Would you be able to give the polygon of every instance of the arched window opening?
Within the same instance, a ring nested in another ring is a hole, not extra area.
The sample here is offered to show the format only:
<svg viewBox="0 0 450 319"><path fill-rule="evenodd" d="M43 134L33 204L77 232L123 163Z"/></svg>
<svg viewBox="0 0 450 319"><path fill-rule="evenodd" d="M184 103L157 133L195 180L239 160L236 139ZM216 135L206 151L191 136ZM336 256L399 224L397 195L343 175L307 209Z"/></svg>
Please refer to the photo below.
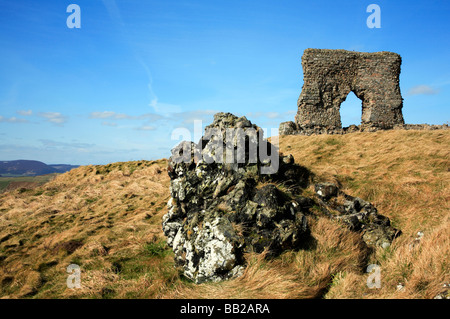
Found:
<svg viewBox="0 0 450 319"><path fill-rule="evenodd" d="M353 124L356 125L361 125L362 107L362 102L352 91L347 96L345 101L341 103L340 108L340 114L342 127L347 127Z"/></svg>

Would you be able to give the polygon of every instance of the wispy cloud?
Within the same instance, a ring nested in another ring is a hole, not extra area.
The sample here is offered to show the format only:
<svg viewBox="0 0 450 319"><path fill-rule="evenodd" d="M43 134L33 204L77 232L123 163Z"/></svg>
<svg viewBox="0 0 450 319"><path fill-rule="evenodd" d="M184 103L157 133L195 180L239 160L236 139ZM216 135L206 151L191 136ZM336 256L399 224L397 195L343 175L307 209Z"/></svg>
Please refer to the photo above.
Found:
<svg viewBox="0 0 450 319"><path fill-rule="evenodd" d="M95 144L84 143L76 142L77 141L71 142L63 142L46 139L40 139L39 142L41 142L44 147L49 148L56 148L71 149L75 149L77 150L91 148L95 146Z"/></svg>
<svg viewBox="0 0 450 319"><path fill-rule="evenodd" d="M121 16L120 11L115 1L116 0L102 0L103 3L107 10L110 17L113 21L121 26L125 25L124 24Z"/></svg>
<svg viewBox="0 0 450 319"><path fill-rule="evenodd" d="M148 80L147 87L148 87L149 97L150 101L148 105L153 109L155 113L167 116L174 113L178 113L182 112L182 108L179 105L159 102L158 96L156 94L153 89L153 79L151 71L148 65L144 62L142 58L135 54L136 61L141 65L145 72L147 76Z"/></svg>
<svg viewBox="0 0 450 319"><path fill-rule="evenodd" d="M0 123L27 123L28 121L24 119L14 117L8 118L6 118L2 116L0 116Z"/></svg>
<svg viewBox="0 0 450 319"><path fill-rule="evenodd" d="M172 118L176 121L181 121L182 124L187 125L193 124L195 120L199 120L203 122L206 122L211 121L212 116L219 111L209 110L196 110L194 111L189 111L174 113L173 114Z"/></svg>
<svg viewBox="0 0 450 319"><path fill-rule="evenodd" d="M89 118L94 119L112 119L110 118L117 119L130 119L133 117L126 114L113 112L111 111L103 111L101 112L91 112L89 116Z"/></svg>
<svg viewBox="0 0 450 319"><path fill-rule="evenodd" d="M418 85L409 89L408 94L409 95L434 95L439 93L441 91L438 89L436 89L428 85Z"/></svg>
<svg viewBox="0 0 450 319"><path fill-rule="evenodd" d="M16 112L19 113L17 114L24 116L31 116L33 114L32 110L20 110Z"/></svg>
<svg viewBox="0 0 450 319"><path fill-rule="evenodd" d="M149 105L157 115L168 116L174 113L178 113L182 112L181 106L175 104L165 103L159 101L158 97L153 88L153 78L151 70L148 64L144 60L141 55L133 44L130 40L129 32L127 30L119 8L115 0L101 0L106 8L111 19L116 25L121 35L125 42L130 48L134 55L135 60L140 64L148 78L147 86L149 95Z"/></svg>
<svg viewBox="0 0 450 319"><path fill-rule="evenodd" d="M282 115L278 112L250 112L246 114L246 116L254 118L258 118L265 117L271 119L280 118Z"/></svg>
<svg viewBox="0 0 450 319"><path fill-rule="evenodd" d="M67 117L58 112L41 112L37 115L45 119L49 122L54 124L61 125L63 124L67 121Z"/></svg>
<svg viewBox="0 0 450 319"><path fill-rule="evenodd" d="M117 123L113 122L103 121L101 124L104 126L117 127L118 125Z"/></svg>
<svg viewBox="0 0 450 319"><path fill-rule="evenodd" d="M143 126L136 128L136 130L143 131L152 131L156 129L156 127L148 125L143 125Z"/></svg>
<svg viewBox="0 0 450 319"><path fill-rule="evenodd" d="M138 120L147 119L152 121L156 121L161 119L164 117L160 115L152 113L147 113L140 115L136 116L130 115L123 113L118 113L111 111L104 111L100 112L91 112L89 116L89 118L94 119L105 119L126 120Z"/></svg>

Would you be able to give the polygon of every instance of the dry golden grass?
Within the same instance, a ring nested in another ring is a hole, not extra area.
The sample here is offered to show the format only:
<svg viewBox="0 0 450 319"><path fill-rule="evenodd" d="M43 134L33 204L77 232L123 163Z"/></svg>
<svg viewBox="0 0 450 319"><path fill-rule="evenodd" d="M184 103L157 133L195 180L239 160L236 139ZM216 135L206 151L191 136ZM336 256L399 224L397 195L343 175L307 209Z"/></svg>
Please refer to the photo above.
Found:
<svg viewBox="0 0 450 319"><path fill-rule="evenodd" d="M308 217L313 239L302 249L285 253L272 260L263 259L264 255L248 254L248 267L241 277L224 282L196 285L184 279L174 267L172 251L165 244L161 223L169 196L169 179L166 168L167 160L118 163L102 166L85 166L59 176L45 185L26 191L15 190L0 195L0 297L7 298L321 298L432 298L443 291L443 284L450 282L449 263L450 131L388 131L372 133L356 133L339 136L280 136L280 149L284 154L292 153L297 163L309 168L317 179L339 182L348 194L361 197L374 203L381 214L385 215L404 233L387 249L368 250L359 235L324 217ZM382 289L369 289L366 284L368 274L364 272L368 264L378 264L381 268ZM82 288L73 290L66 287L67 266L73 263L80 265ZM418 231L425 233L422 239L414 241ZM312 194L312 188L303 191L306 196ZM400 282L405 288L396 289Z"/></svg>
<svg viewBox="0 0 450 319"><path fill-rule="evenodd" d="M23 192L16 191L2 194L0 198L0 291L2 296L19 297L33 296L41 298L54 297L100 297L133 295L133 291L138 287L147 285L146 278L132 278L134 274L130 270L129 280L122 280L120 275L122 264L130 263L141 270L146 269L147 276L164 279L176 273L162 243L164 239L161 230L161 218L164 212L169 195L169 179L166 169L167 161L162 160L154 162L140 162L118 163L102 166L89 166L81 167L59 176L42 187ZM82 271L83 289L71 290L66 288L66 268L70 263L80 264ZM161 287L155 290L147 289L148 297L157 294ZM148 249L154 249L162 255L154 257ZM160 271L166 271L168 276L157 276ZM139 290L138 296L142 294L143 290Z"/></svg>
<svg viewBox="0 0 450 319"><path fill-rule="evenodd" d="M449 252L450 248L449 224L450 210L450 136L449 130L427 131L400 131L382 131L374 133L357 133L340 136L321 135L308 137L300 136L288 136L280 138L280 149L287 154L291 153L298 163L311 169L318 179L340 183L347 193L367 199L376 205L380 213L390 218L394 226L402 230L403 234L388 250L379 249L372 254L370 262L381 266L382 289L369 289L366 284L367 274L339 273L326 297L333 298L431 298L444 290L443 285L450 282ZM411 248L419 230L425 236ZM397 291L397 284L401 284L405 287Z"/></svg>
<svg viewBox="0 0 450 319"><path fill-rule="evenodd" d="M372 258L371 263L379 264L381 271L381 289L369 289L366 284L368 274L343 273L336 284L331 288L326 297L331 298L393 298L397 299L412 298L432 298L441 293L446 291L444 284L449 283L450 277L450 269L448 261L450 256L450 224L447 216L443 224L425 235L420 241L415 241L409 237L400 238L387 250L378 250Z"/></svg>
<svg viewBox="0 0 450 319"><path fill-rule="evenodd" d="M335 135L305 136L284 136L280 138L280 150L284 153L293 155L297 163L311 169L318 179L338 182L344 187L344 191L370 201L375 204L379 211L394 219L397 225L405 232L415 233L428 227L434 227L441 223L443 218L449 212L450 204L450 190L449 186L450 176L450 134L449 130L423 131L415 131L396 130L371 133L356 133L339 136Z"/></svg>

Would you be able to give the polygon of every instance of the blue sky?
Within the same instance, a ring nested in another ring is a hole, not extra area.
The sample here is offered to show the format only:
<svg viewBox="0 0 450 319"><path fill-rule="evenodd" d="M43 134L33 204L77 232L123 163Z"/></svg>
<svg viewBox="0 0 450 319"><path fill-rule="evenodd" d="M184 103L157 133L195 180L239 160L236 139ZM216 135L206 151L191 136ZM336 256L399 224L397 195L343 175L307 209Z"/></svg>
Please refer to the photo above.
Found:
<svg viewBox="0 0 450 319"><path fill-rule="evenodd" d="M29 159L40 160L46 163L103 164L112 162L169 157L171 148L180 141L171 140L172 131L179 126L193 130L193 120L198 119L209 125L215 112L224 111L246 116L253 122L264 128L277 128L280 122L293 120L302 86L301 56L306 48L343 49L368 52L391 51L399 53L403 59L400 83L404 104L403 112L406 123L444 124L450 120L450 37L448 24L450 13L450 1L386 1L382 0L310 1L233 1L225 1L61 0L0 0L0 160ZM350 95L340 109L343 125L360 124L361 101ZM67 16L66 8L71 2L81 7L81 29L69 29L66 24ZM366 7L373 3L381 7L381 28L368 29Z"/></svg>

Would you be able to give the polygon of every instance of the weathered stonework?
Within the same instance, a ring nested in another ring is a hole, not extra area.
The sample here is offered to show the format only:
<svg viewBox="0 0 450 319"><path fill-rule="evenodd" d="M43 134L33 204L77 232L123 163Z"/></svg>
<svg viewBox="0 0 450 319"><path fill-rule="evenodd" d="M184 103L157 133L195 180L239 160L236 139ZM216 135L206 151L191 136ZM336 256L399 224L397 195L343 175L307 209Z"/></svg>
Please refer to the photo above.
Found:
<svg viewBox="0 0 450 319"><path fill-rule="evenodd" d="M402 99L399 84L399 79L401 60L400 55L390 52L365 53L342 50L306 49L302 57L302 63L304 78L304 83L301 94L298 100L298 112L295 118L295 125L297 130L315 133L339 133L342 129L340 114L340 105L351 91L362 101L362 111L361 126L362 130L390 129L397 125L404 124L402 112ZM292 129L292 125L284 123L284 127Z"/></svg>
<svg viewBox="0 0 450 319"><path fill-rule="evenodd" d="M373 132L381 130L386 130L386 128L381 128L374 126L352 125L348 127L340 128L325 128L317 127L309 129L302 128L297 126L297 124L291 121L280 123L279 130L279 135L302 135L325 134L344 134L358 132ZM448 124L437 125L421 124L397 124L392 127L392 130L423 130L427 131L436 130L445 130L449 129Z"/></svg>

